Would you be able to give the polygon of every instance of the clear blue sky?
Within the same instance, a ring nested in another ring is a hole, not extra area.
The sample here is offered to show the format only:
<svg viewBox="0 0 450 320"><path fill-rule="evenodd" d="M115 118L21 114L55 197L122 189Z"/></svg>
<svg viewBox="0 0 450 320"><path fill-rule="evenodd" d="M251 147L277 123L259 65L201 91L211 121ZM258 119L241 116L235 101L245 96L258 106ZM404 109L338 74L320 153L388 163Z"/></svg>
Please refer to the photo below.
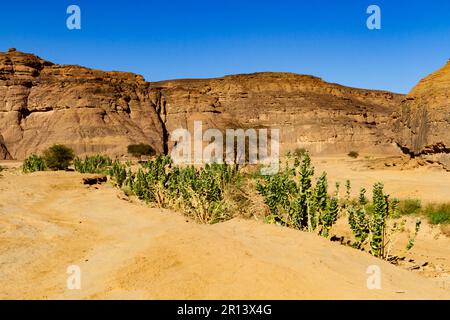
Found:
<svg viewBox="0 0 450 320"><path fill-rule="evenodd" d="M356 87L391 90L397 92L408 92L419 79L442 66L450 56L450 1L446 0L333 0L256 1L250 0L157 0L106 1L102 0L58 0L50 1L23 0L19 1L1 1L0 50L5 51L10 47L33 53L57 63L78 64L100 69L130 71L142 74L149 81L178 78L214 77L228 74L264 71L284 71L316 75L328 81ZM71 31L66 28L66 10L69 4L78 4L82 11L82 30ZM380 5L382 12L382 30L371 30L366 29L366 9L371 4Z"/></svg>

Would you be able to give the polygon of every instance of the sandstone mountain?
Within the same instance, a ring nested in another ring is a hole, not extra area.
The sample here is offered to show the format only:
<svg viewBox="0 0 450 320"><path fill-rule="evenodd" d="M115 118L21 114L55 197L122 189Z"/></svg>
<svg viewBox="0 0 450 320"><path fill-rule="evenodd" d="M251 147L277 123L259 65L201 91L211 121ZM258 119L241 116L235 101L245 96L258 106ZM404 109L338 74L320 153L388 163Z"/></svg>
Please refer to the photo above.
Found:
<svg viewBox="0 0 450 320"><path fill-rule="evenodd" d="M402 102L400 111L395 125L396 129L395 132L399 146L403 148L404 152L414 156L420 156L434 162L439 162L450 170L450 59L446 65L434 73L424 78L412 90Z"/></svg>
<svg viewBox="0 0 450 320"><path fill-rule="evenodd" d="M212 128L280 128L281 152L303 147L314 153L346 153L353 150L363 152L396 154L402 151L416 155L439 151L445 153L449 144L445 137L445 125L449 125L444 111L448 102L449 66L426 78L407 96L387 92L351 88L325 82L317 77L287 73L261 73L226 76L221 78L172 80L153 83L146 82L141 76L124 72L105 72L72 65L57 65L33 55L12 50L0 54L0 159L12 157L19 160L32 153L38 153L54 143L66 144L74 149L77 154L104 153L114 156L125 155L127 145L133 143L148 143L158 152L168 152L172 147L171 132L180 127L192 129L194 120L203 120L203 129Z"/></svg>
<svg viewBox="0 0 450 320"><path fill-rule="evenodd" d="M163 152L163 130L161 122L149 99L149 84L140 76L129 73L115 72L104 72L77 66L56 65L30 54L22 53L12 49L6 53L0 53L0 131L9 154L15 158L20 159L31 153L39 152L55 143L62 143L71 146L78 154L100 152L117 155L126 152L127 144L145 141L154 146L157 151Z"/></svg>
<svg viewBox="0 0 450 320"><path fill-rule="evenodd" d="M389 152L394 153L399 152L392 137L390 122L391 116L402 99L401 95L383 91L374 91L350 88L325 82L317 77L287 73L258 73L250 74L226 76L222 78L199 80L181 80L165 81L152 84L152 99L157 106L168 132L180 127L191 128L195 120L202 119L204 128L280 128L281 151L285 152L297 148L305 148L314 153L346 153L352 150L366 151L382 153Z"/></svg>

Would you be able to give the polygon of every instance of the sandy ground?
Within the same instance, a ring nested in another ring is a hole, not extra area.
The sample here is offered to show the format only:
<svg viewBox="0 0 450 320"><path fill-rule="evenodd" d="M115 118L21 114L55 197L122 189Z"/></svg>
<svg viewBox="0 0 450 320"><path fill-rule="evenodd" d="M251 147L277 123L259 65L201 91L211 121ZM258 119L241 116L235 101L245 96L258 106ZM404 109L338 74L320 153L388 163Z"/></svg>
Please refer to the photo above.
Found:
<svg viewBox="0 0 450 320"><path fill-rule="evenodd" d="M378 181L383 182L385 186L385 191L393 197L401 199L414 198L421 199L424 204L431 202L450 202L450 172L447 172L435 166L416 166L410 169L411 164L403 164L399 157L383 158L376 158L371 156L370 159L365 159L363 155L356 159L352 159L347 156L321 157L313 157L313 164L318 174L326 170L329 180L330 188L334 188L335 182L340 182L341 193L344 194L345 190L345 180L350 179L352 187L352 195L356 197L361 187L367 188L367 195L371 197L371 186ZM392 164L396 164L395 168Z"/></svg>
<svg viewBox="0 0 450 320"><path fill-rule="evenodd" d="M6 170L0 178L0 288L0 299L84 299L88 298L109 299L290 299L450 299L450 286L377 259L367 254L311 234L254 221L237 219L216 225L200 225L188 220L178 213L151 208L124 200L119 191L108 184L96 187L88 187L81 184L82 174L66 172L48 172L25 175L13 170ZM428 229L421 245L419 239L413 255L429 254L422 259L442 259L444 267L450 268L450 240ZM81 268L81 290L69 290L66 283L69 276L66 271L71 264ZM368 290L367 285L367 268L375 265L381 269L381 289ZM445 180L450 177L441 173Z"/></svg>

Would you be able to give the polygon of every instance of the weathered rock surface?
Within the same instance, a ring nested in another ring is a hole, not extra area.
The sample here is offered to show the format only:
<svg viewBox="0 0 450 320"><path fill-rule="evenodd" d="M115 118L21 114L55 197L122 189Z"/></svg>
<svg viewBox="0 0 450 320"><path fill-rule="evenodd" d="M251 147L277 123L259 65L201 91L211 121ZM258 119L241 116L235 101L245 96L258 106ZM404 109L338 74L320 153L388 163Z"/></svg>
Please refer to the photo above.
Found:
<svg viewBox="0 0 450 320"><path fill-rule="evenodd" d="M72 147L78 155L93 153L103 153L113 156L125 155L127 145L134 143L148 143L158 152L168 152L173 145L170 134L177 128L192 128L195 120L203 120L203 129L216 128L223 130L227 128L280 128L281 152L305 147L313 153L346 153L350 151L390 154L406 153L416 155L445 158L450 147L448 128L450 124L448 108L450 64L421 81L408 96L385 92L351 88L329 83L315 77L288 73L262 73L227 76L213 79L175 80L152 83L146 82L141 76L124 72L105 72L72 65L57 65L30 54L11 50L0 54L0 136L0 159L12 157L20 160L31 153L38 153L54 143L61 143Z"/></svg>
<svg viewBox="0 0 450 320"><path fill-rule="evenodd" d="M126 145L133 143L148 143L158 151L163 151L162 124L149 99L149 84L140 76L131 73L98 71L78 66L55 65L31 54L11 50L6 53L0 53L0 133L9 152L15 158L20 159L31 153L39 152L55 143L63 143L73 148L77 154L94 153L106 153L112 155L126 154ZM0 158L5 158L4 153L0 151Z"/></svg>
<svg viewBox="0 0 450 320"><path fill-rule="evenodd" d="M212 128L280 128L281 152L298 148L305 148L314 153L345 153L353 150L377 153L399 153L392 136L391 117L403 96L387 92L356 89L328 83L316 77L287 73L258 73L251 74L226 76L222 78L199 80L181 80L165 81L152 84L152 99L164 122L168 132L180 127L192 129L194 120L203 120L203 129Z"/></svg>
<svg viewBox="0 0 450 320"><path fill-rule="evenodd" d="M11 159L11 156L5 145L4 140L2 135L0 135L0 160L7 160Z"/></svg>
<svg viewBox="0 0 450 320"><path fill-rule="evenodd" d="M434 162L439 162L450 170L450 59L449 62L442 68L421 80L412 90L401 103L401 108L398 114L396 115L395 130L399 145L404 151L412 156L419 156Z"/></svg>

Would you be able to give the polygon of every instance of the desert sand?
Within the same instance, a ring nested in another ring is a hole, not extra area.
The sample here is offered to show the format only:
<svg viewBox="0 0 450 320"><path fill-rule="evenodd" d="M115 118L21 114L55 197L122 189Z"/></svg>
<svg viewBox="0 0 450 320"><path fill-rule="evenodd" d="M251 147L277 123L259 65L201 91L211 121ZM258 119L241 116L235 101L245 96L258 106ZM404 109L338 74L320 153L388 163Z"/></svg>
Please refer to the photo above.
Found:
<svg viewBox="0 0 450 320"><path fill-rule="evenodd" d="M417 260L424 259L441 265L442 273L430 275L409 271L356 250L314 235L253 220L236 219L215 225L200 225L175 212L153 208L135 201L130 201L118 190L108 183L89 187L82 184L83 175L72 172L41 172L25 175L15 168L19 163L3 162L9 169L1 173L0 184L0 299L9 299L214 299L450 299L450 291L445 272L450 270L450 239L440 234L436 227L426 226L410 254ZM408 176L421 183L415 186L422 198L436 200L437 196L432 186L439 183L449 184L450 173L440 171L437 175L416 173L413 169ZM387 187L396 188L403 184L407 187L412 182L404 180L403 171L373 170L362 170L361 179L368 179L363 175L371 175L378 180L386 180ZM66 283L68 275L66 271L71 264L81 268L81 290L68 290ZM368 290L366 269L373 264L381 268L381 289ZM341 168L333 179L343 176L358 180L353 167L346 165L348 172ZM328 162L336 167L344 162L329 158Z"/></svg>

